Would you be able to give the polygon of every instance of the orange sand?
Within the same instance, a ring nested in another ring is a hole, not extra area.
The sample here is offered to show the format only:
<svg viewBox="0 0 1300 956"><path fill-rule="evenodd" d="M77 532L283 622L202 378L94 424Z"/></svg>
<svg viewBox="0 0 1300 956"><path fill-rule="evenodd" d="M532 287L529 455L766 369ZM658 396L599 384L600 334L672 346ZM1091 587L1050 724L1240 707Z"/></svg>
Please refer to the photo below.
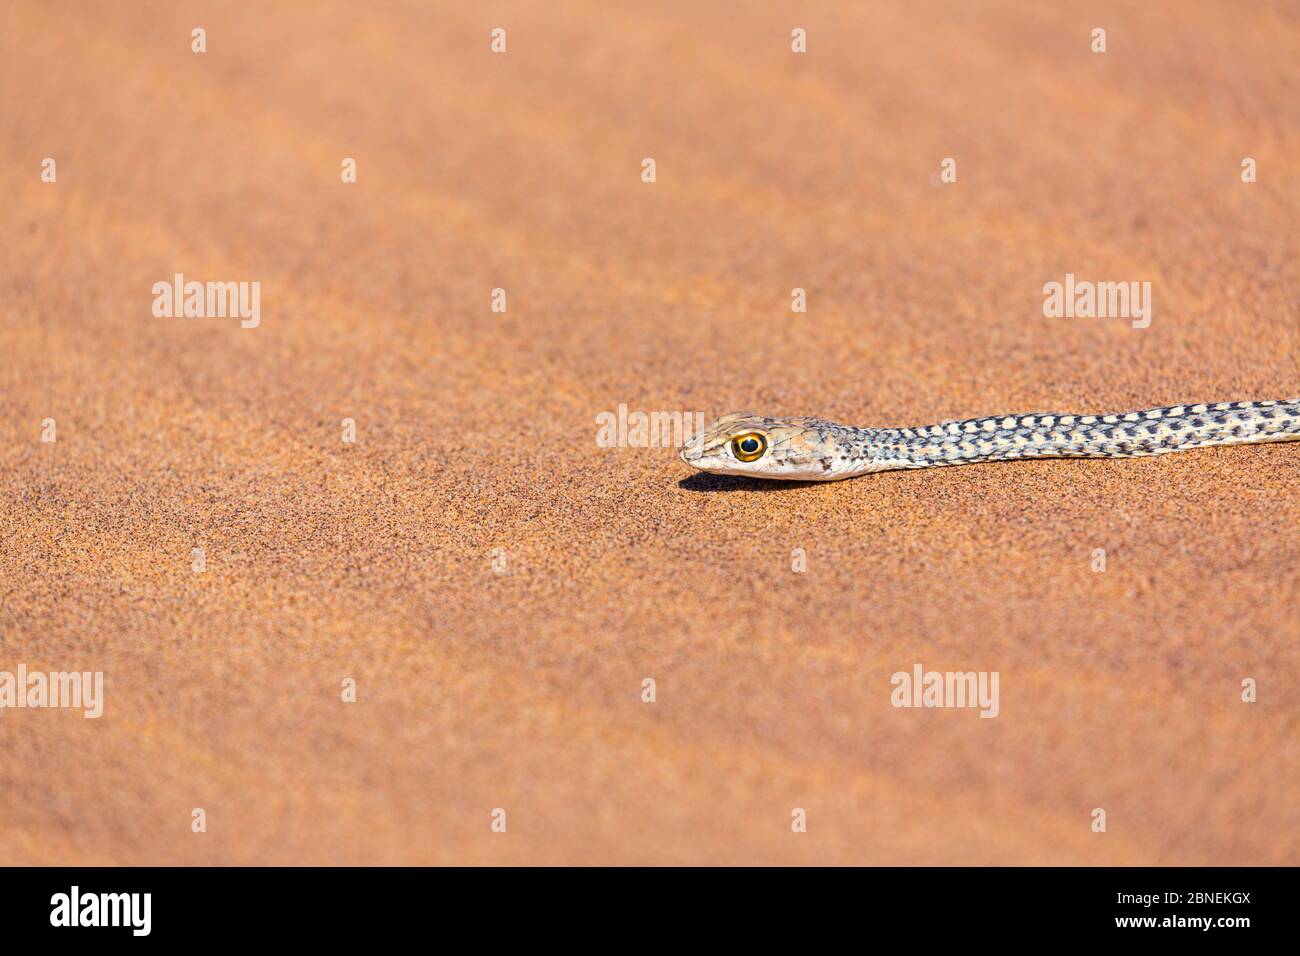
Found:
<svg viewBox="0 0 1300 956"><path fill-rule="evenodd" d="M778 486L692 477L671 449L597 448L595 415L616 409L813 414L858 424L908 424L1003 412L1107 410L1300 394L1299 22L1292 4L705 4L135 3L27 2L0 8L0 668L104 670L107 702L100 721L54 709L0 715L0 864L486 863L1277 864L1300 862L1300 495L1300 445L1218 449L1129 462L1052 461L889 474L830 485ZM929 669L999 671L1001 715L893 709L888 677L919 662ZM1065 276L1153 282L1154 322L1044 318L1040 288ZM151 285L179 271L196 280L260 280L262 323L153 317ZM958 159L957 183L931 185L944 156ZM508 28L508 54L489 53L489 29ZM808 54L789 52L792 27L808 29ZM1108 53L1088 50L1092 27L1108 29ZM807 289L808 313L790 314L791 288ZM1241 157L1257 159L1258 183L1240 182ZM192 27L207 29L208 53L190 53ZM340 183L342 158L357 158L358 183ZM489 831L492 808L508 810L507 833ZM1090 832L1092 808L1108 811L1107 833ZM1258 681L1258 703L1240 702L1244 677ZM495 287L508 290L504 316L488 308ZM344 677L358 681L357 703L340 702ZM657 160L657 183L640 181L642 158ZM45 156L57 159L57 183L39 180ZM356 419L358 442L341 442L341 419ZM790 832L794 807L807 810L807 833ZM57 442L40 442L42 419L56 419Z"/></svg>

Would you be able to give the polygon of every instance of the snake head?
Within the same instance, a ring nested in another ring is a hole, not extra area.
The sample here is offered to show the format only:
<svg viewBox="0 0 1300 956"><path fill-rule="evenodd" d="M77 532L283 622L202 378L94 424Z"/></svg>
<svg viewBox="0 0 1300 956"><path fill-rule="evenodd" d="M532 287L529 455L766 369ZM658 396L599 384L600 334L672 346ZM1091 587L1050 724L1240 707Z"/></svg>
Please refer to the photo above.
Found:
<svg viewBox="0 0 1300 956"><path fill-rule="evenodd" d="M810 418L765 418L746 412L736 412L721 417L683 447L680 456L684 462L701 471L713 474L810 481L834 480L845 477L845 461L832 431L840 426Z"/></svg>

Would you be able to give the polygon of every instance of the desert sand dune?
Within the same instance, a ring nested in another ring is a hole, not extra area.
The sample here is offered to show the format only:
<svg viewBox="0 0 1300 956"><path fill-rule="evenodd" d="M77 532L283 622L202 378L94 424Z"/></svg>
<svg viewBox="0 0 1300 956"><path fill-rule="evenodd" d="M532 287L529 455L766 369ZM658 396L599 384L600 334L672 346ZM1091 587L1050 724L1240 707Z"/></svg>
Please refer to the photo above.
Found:
<svg viewBox="0 0 1300 956"><path fill-rule="evenodd" d="M782 11L750 4L288 4L15 2L0 9L0 667L104 672L104 715L7 708L0 718L0 864L458 863L1293 864L1300 862L1300 600L1300 445L1213 449L1144 460L983 465L789 487L693 476L672 448L600 447L597 416L626 408L716 416L737 409L892 426L1042 409L1089 412L1300 395L1300 25L1290 4L813 4ZM891 674L926 669L999 672L999 715L892 707ZM1044 316L1042 286L1065 276L1152 283L1152 322ZM151 288L180 274L194 281L259 282L260 320L155 316ZM1092 28L1107 29L1107 52L1091 52ZM807 53L791 52L793 28L807 30Z"/></svg>

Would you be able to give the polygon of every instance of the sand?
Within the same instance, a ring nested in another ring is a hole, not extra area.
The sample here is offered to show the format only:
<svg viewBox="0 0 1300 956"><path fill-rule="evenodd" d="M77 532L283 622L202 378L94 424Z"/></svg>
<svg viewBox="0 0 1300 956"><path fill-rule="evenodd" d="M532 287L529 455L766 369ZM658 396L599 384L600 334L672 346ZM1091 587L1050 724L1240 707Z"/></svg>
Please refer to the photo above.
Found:
<svg viewBox="0 0 1300 956"><path fill-rule="evenodd" d="M103 671L104 716L47 707L0 715L0 864L1300 864L1300 540L1300 446L1279 444L1108 462L1052 461L887 474L822 486L694 477L672 448L599 447L596 417L617 410L802 414L883 426L1043 409L1084 412L1300 395L1299 22L1290 3L988 4L604 4L249 4L17 2L0 10L0 669ZM890 675L914 668L999 673L1000 713L892 707ZM1065 277L1152 283L1152 322L1044 316L1042 287ZM153 315L153 283L259 281L260 323ZM808 53L790 52L792 28L807 29ZM507 28L507 53L489 51L494 26Z"/></svg>

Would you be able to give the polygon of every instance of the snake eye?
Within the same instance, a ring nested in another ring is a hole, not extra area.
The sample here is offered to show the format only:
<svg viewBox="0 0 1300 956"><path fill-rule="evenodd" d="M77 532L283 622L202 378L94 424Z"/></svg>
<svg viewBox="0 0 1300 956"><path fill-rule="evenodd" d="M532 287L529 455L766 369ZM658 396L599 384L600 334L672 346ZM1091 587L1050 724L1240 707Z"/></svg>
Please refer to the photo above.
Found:
<svg viewBox="0 0 1300 956"><path fill-rule="evenodd" d="M731 442L731 447L734 455L742 462L753 462L762 456L767 448L767 439L759 433L747 433L734 437Z"/></svg>

